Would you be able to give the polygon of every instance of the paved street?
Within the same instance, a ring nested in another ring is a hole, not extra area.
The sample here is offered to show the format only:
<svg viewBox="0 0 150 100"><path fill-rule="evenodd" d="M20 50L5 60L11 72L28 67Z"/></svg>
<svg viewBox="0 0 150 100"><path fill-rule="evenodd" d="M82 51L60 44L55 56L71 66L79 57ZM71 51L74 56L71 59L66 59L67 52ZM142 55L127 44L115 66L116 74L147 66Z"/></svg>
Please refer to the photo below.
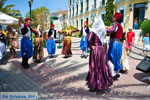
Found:
<svg viewBox="0 0 150 100"><path fill-rule="evenodd" d="M121 78L117 81L115 81L112 87L107 91L100 91L91 93L85 85L85 80L88 70L88 64L89 58L85 59L81 59L80 56L81 52L79 47L79 43L80 39L78 38L73 38L72 41L73 41L72 48L73 54L71 58L65 59L64 59L62 54L61 56L61 49L57 49L57 51L55 57L50 59L47 56L47 51L48 50L44 49L45 57L42 61L42 62L38 64L36 63L31 59L30 60L31 69L23 69L21 65L20 66L21 58L10 59L9 53L8 51L8 56L0 62L0 92L38 92L39 94L39 100L94 100L149 100L150 96L150 89L147 88L148 84L146 82L142 82L141 79L146 76L150 75L149 73L144 73L137 70L136 69L137 64L139 64L141 58L142 60L143 58L132 53L131 57L128 57L128 61L130 65L130 69L128 73L129 74L121 74ZM132 50L140 54L142 52L138 50L136 50L138 49L134 49ZM139 47L142 45L136 45ZM18 53L19 55L19 50Z"/></svg>

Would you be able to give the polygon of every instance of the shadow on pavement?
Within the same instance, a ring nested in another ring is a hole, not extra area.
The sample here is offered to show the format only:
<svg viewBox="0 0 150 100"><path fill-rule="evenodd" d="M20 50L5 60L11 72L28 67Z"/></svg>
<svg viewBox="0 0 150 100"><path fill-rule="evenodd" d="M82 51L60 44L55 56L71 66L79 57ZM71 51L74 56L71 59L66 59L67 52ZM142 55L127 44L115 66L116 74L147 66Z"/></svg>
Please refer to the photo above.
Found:
<svg viewBox="0 0 150 100"><path fill-rule="evenodd" d="M143 81L141 80L142 78L150 76L150 73L141 73L143 72L134 74L134 78L142 82L148 83L148 81Z"/></svg>
<svg viewBox="0 0 150 100"><path fill-rule="evenodd" d="M55 64L57 60L53 59L51 60L47 62L43 62L39 64L34 63L34 62L30 64L32 66L28 69L23 69L21 66L19 61L11 61L12 65L16 67L13 68L9 71L2 71L9 74L4 77L5 78L0 78L0 85L2 86L2 90L11 91L23 91L21 92L28 91L33 91L41 93L41 92L46 95L48 95L44 97L42 96L38 99L45 99L47 100L51 98L64 99L70 99L81 100L85 98L89 100L94 100L92 99L99 100L99 99L112 100L113 98L124 99L134 99L138 100L150 98L150 95L146 95L137 93L131 93L130 91L120 90L118 89L120 88L132 86L140 86L145 84L138 84L121 85L115 86L111 88L107 91L98 91L93 93L88 91L88 90L84 85L79 83L81 82L83 83L86 78L87 72L84 72L76 74L77 75L71 74L83 67L88 65L88 63L81 63L83 64L76 63L65 65L61 67L58 66L65 64L70 60L65 60L60 62L60 63ZM135 78L139 80L143 77L148 75L149 74L142 73L138 73L134 75ZM56 94L53 96L48 96L51 94ZM4 79L7 79L11 81L7 81ZM62 77L64 78L59 78Z"/></svg>

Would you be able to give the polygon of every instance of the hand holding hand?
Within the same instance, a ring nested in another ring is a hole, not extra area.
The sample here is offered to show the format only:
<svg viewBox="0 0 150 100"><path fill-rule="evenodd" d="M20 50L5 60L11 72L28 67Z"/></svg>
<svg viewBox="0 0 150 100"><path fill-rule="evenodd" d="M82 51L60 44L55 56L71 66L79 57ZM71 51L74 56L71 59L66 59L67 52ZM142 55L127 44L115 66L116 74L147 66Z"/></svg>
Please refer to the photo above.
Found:
<svg viewBox="0 0 150 100"><path fill-rule="evenodd" d="M94 46L92 46L93 51L96 47Z"/></svg>

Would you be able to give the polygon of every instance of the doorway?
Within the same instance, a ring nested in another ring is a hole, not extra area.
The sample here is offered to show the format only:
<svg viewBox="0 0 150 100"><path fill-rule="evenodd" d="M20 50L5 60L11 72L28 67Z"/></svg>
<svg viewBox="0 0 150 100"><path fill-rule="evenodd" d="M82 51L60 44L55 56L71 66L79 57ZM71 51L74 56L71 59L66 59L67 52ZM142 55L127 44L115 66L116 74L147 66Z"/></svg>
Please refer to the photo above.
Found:
<svg viewBox="0 0 150 100"><path fill-rule="evenodd" d="M134 18L133 22L134 21L136 17L138 20L139 26L139 28L141 24L144 20L145 14L145 8L146 4L144 3L140 3L142 4L135 4L134 7Z"/></svg>

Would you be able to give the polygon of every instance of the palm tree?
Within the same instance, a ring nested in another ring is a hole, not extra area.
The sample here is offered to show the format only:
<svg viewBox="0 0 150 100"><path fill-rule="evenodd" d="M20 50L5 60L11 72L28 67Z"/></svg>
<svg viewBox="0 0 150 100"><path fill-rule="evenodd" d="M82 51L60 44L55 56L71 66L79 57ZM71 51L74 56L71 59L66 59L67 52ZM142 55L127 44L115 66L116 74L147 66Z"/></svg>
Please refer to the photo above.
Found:
<svg viewBox="0 0 150 100"><path fill-rule="evenodd" d="M67 26L65 25L66 23L65 22L65 18L67 14L65 13L62 14L63 18L63 27Z"/></svg>
<svg viewBox="0 0 150 100"><path fill-rule="evenodd" d="M0 11L4 13L14 17L17 18L21 16L21 14L19 10L12 10L11 7L12 9L15 5L12 4L4 6L7 0L0 0Z"/></svg>

